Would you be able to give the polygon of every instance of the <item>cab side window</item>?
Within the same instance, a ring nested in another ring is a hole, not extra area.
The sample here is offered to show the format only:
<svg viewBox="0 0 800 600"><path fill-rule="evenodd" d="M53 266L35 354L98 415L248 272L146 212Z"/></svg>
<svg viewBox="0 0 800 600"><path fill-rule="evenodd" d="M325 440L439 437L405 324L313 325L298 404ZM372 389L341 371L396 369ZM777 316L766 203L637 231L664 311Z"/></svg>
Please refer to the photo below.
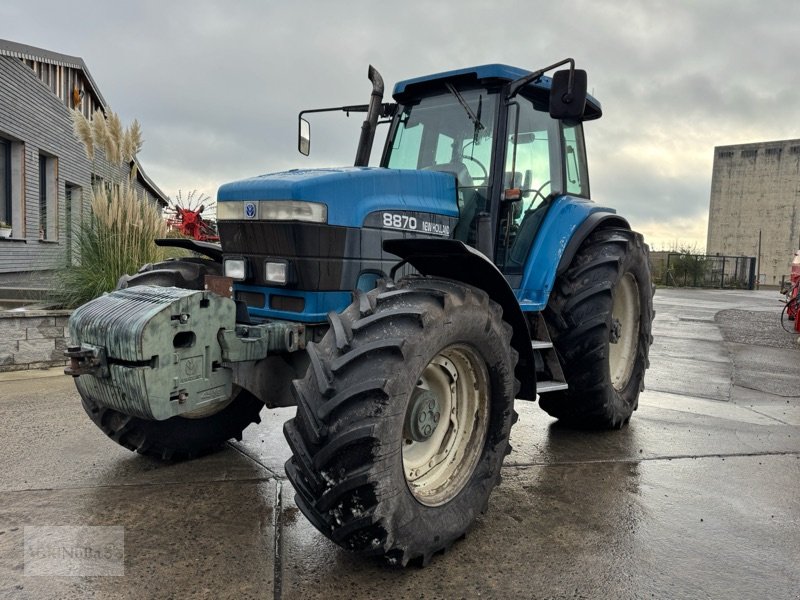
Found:
<svg viewBox="0 0 800 600"><path fill-rule="evenodd" d="M576 125L564 125L562 129L564 146L564 163L566 183L566 193L589 198L588 178L582 125Z"/></svg>
<svg viewBox="0 0 800 600"><path fill-rule="evenodd" d="M518 199L504 203L501 213L497 243L497 263L503 272L509 274L521 272L540 224L543 219L552 196L562 192L561 162L558 149L560 133L559 123L551 118L545 107L535 105L531 100L519 95L509 110L507 132L505 169L503 186L505 190L518 190Z"/></svg>

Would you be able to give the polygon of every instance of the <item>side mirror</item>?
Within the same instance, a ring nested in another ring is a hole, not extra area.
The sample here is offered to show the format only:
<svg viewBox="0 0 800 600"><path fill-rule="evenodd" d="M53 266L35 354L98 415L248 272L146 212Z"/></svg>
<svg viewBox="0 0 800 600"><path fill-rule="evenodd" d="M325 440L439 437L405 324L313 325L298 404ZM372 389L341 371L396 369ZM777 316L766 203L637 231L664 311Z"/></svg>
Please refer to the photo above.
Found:
<svg viewBox="0 0 800 600"><path fill-rule="evenodd" d="M300 153L306 156L310 155L310 123L305 119L301 117L299 120L298 149Z"/></svg>
<svg viewBox="0 0 800 600"><path fill-rule="evenodd" d="M585 70L573 69L575 70L563 70L555 72L553 76L550 93L549 108L550 116L555 119L573 121L580 121L583 117L586 103L587 91L587 75ZM570 73L572 73L572 81L570 82Z"/></svg>

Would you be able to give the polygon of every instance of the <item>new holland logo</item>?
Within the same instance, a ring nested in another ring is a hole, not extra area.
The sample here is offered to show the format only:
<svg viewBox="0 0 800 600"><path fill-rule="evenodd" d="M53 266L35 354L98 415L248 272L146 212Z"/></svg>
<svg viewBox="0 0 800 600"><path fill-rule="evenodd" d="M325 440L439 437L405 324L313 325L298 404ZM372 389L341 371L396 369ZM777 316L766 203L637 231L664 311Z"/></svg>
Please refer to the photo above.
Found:
<svg viewBox="0 0 800 600"><path fill-rule="evenodd" d="M257 206L255 202L246 202L244 206L244 214L245 218L250 219L255 219L257 216Z"/></svg>

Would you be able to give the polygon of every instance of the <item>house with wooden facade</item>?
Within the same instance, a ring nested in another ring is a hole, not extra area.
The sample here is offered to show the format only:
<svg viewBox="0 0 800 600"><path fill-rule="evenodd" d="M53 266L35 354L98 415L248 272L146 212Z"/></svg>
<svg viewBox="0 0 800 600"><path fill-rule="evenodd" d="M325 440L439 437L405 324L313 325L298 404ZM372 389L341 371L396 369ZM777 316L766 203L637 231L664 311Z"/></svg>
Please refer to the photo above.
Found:
<svg viewBox="0 0 800 600"><path fill-rule="evenodd" d="M82 145L73 134L71 109L78 109L89 119L96 108L104 110L108 107L83 59L0 39L0 221L8 225L0 234L0 284L13 275L57 270L79 260L75 231L89 216L92 185L129 178L134 163L122 166L109 164L100 151L90 162ZM169 199L149 178L137 162L134 186L151 201L166 207Z"/></svg>

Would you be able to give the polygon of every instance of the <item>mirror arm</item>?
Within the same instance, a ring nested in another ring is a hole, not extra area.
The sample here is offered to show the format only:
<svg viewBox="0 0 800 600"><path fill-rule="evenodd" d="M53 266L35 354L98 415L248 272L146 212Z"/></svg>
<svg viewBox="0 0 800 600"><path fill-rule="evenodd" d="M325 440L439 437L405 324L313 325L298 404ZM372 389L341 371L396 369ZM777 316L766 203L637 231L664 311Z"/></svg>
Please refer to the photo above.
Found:
<svg viewBox="0 0 800 600"><path fill-rule="evenodd" d="M567 58L563 60L518 79L510 83L507 99L511 99L518 94L521 89L532 82L538 79L545 73L555 68L569 63L570 67L570 71L568 85L568 91L567 93L571 95L573 87L573 76L575 63L573 58Z"/></svg>
<svg viewBox="0 0 800 600"><path fill-rule="evenodd" d="M363 112L364 113L368 112L369 108L369 104L361 104L359 105L349 105L337 107L314 109L308 109L304 110L299 113L299 118L303 118L303 115L311 113L332 112L342 111L348 114L352 112L355 113ZM380 117L391 117L396 113L397 103L382 103L380 110Z"/></svg>
<svg viewBox="0 0 800 600"><path fill-rule="evenodd" d="M325 108L315 109L308 109L300 111L298 117L301 118L307 114L327 112L337 112L339 111L348 113L351 112L367 112L368 108L368 105L351 105L349 106L345 106Z"/></svg>
<svg viewBox="0 0 800 600"><path fill-rule="evenodd" d="M333 112L345 112L348 117L350 113L363 112L368 113L370 105L366 104L361 105L345 105L345 106L303 110L298 113L298 131L300 131L301 124L305 115L314 113ZM395 103L382 103L378 108L379 114L379 118L391 118L396 114L398 105Z"/></svg>

